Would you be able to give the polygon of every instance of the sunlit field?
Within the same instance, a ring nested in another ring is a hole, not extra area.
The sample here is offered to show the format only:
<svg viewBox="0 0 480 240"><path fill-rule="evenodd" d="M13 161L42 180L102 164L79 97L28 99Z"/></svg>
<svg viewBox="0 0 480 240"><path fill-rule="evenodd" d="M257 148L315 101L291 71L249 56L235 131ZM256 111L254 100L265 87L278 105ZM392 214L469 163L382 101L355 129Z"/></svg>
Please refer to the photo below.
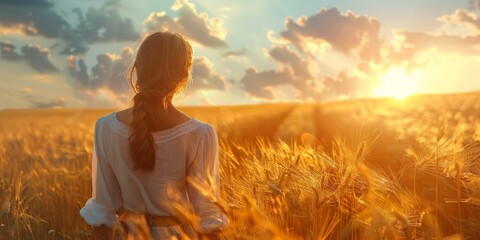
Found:
<svg viewBox="0 0 480 240"><path fill-rule="evenodd" d="M215 127L221 140L221 206L227 213L232 222L222 235L226 239L480 239L480 93L404 97L405 92L400 98L350 101L319 104L291 104L214 107L186 107L181 109L188 114ZM84 239L88 237L90 228L79 215L79 210L91 195L91 175L90 168L94 123L97 118L119 109L94 110L64 109L40 110L7 110L0 111L0 239Z"/></svg>

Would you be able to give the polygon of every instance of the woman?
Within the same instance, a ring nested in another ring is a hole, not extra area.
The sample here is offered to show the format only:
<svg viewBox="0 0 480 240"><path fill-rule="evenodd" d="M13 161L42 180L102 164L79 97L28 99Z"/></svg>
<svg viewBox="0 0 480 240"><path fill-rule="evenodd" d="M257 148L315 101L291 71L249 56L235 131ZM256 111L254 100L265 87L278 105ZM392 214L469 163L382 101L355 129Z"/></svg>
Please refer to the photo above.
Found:
<svg viewBox="0 0 480 240"><path fill-rule="evenodd" d="M136 94L133 99L133 107L101 117L96 121L94 135L94 145L92 157L92 173L93 193L80 212L87 223L93 226L92 238L108 235L113 227L123 225L132 227L132 222L140 230L145 223L150 231L144 232L145 236L155 239L169 239L173 236L180 238L188 230L186 212L191 212L197 216L196 233L212 238L217 237L220 230L227 225L228 219L219 209L212 200L218 196L219 178L218 167L218 139L215 130L209 125L183 114L172 105L172 98L179 90L184 88L190 76L192 61L192 47L181 35L168 32L156 32L147 36L141 44L130 72L129 81ZM208 182L204 189L199 189L198 182ZM117 212L121 207L125 212L121 217L117 217ZM212 189L211 194L205 194L205 189ZM188 210L182 212L178 205Z"/></svg>

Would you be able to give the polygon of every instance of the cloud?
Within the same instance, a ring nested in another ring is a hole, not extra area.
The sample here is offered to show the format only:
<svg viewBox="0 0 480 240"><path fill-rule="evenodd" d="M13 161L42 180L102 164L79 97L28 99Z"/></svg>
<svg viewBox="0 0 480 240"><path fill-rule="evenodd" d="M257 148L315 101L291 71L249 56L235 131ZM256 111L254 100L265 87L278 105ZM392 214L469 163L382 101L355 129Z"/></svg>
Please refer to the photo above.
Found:
<svg viewBox="0 0 480 240"><path fill-rule="evenodd" d="M121 2L123 1L121 0L106 0L105 5L115 7L120 7L122 6Z"/></svg>
<svg viewBox="0 0 480 240"><path fill-rule="evenodd" d="M51 8L53 5L50 1L44 0L20 0L16 1L6 0L0 0L0 28L14 29L26 35L41 35L50 38L60 37L70 26L65 19Z"/></svg>
<svg viewBox="0 0 480 240"><path fill-rule="evenodd" d="M242 48L242 49L235 51L229 51L225 52L222 56L225 58L229 58L233 57L242 56L246 55L248 52L246 48Z"/></svg>
<svg viewBox="0 0 480 240"><path fill-rule="evenodd" d="M273 100L276 96L275 91L275 87L289 85L296 89L299 94L295 97L302 100L313 99L319 100L318 87L313 77L311 69L312 64L314 64L314 59L307 57L304 59L291 50L286 46L275 46L268 52L268 56L277 63L277 69L258 72L252 67L248 68L245 72L241 82L241 84L248 95L257 98L269 100Z"/></svg>
<svg viewBox="0 0 480 240"><path fill-rule="evenodd" d="M43 100L35 100L31 93L32 93L32 89L29 87L24 87L20 92L22 95L26 100L26 101L30 103L31 107L36 108L58 108L65 107L66 102L64 97L59 97L55 99L47 101Z"/></svg>
<svg viewBox="0 0 480 240"><path fill-rule="evenodd" d="M83 58L74 55L70 55L66 57L67 68L71 76L74 80L72 85L74 95L84 106L107 107L115 106L120 107L126 106L129 100L130 88L128 81L128 72L132 58L132 49L127 47L122 50L120 54L107 53L97 54L96 63L91 67L88 66Z"/></svg>
<svg viewBox="0 0 480 240"><path fill-rule="evenodd" d="M53 47L61 47L62 49L59 54L68 55L82 55L88 52L89 48L87 44L83 38L79 37L74 37L77 35L75 34L68 34L66 38L68 39L65 41L59 42L53 45Z"/></svg>
<svg viewBox="0 0 480 240"><path fill-rule="evenodd" d="M42 48L38 45L34 45L30 44L26 45L21 48L21 54L17 53L15 45L9 42L0 42L1 51L1 55L2 59L9 61L13 61L22 60L26 61L30 66L38 72L43 73L49 73L58 72L58 70L50 61L50 50L47 48Z"/></svg>
<svg viewBox="0 0 480 240"><path fill-rule="evenodd" d="M223 76L221 76L214 72L213 65L208 59L203 57L193 59L192 82L192 90L208 89L217 90L226 90L226 82Z"/></svg>
<svg viewBox="0 0 480 240"><path fill-rule="evenodd" d="M62 97L57 98L57 99L49 101L39 101L33 100L31 101L32 107L37 108L61 108L65 107L65 99Z"/></svg>
<svg viewBox="0 0 480 240"><path fill-rule="evenodd" d="M468 12L462 9L457 9L453 14L449 15L445 15L438 18L439 21L452 24L455 25L466 26L472 29L478 34L480 30L480 19L476 14L472 12Z"/></svg>
<svg viewBox="0 0 480 240"><path fill-rule="evenodd" d="M171 9L179 13L175 19L170 17L164 12L152 12L144 21L145 28L149 31L154 30L166 31L165 30L182 33L191 40L207 47L218 48L227 47L225 40L226 31L223 27L223 20L219 18L209 18L208 14L204 12L198 14L193 3L188 2L188 0L177 0Z"/></svg>
<svg viewBox="0 0 480 240"><path fill-rule="evenodd" d="M362 92L369 91L371 88L370 84L360 78L349 73L349 72L345 70L340 72L335 78L331 77L325 77L323 83L325 88L322 93L325 98L331 98L337 96L347 96L351 98L360 95Z"/></svg>
<svg viewBox="0 0 480 240"><path fill-rule="evenodd" d="M319 77L317 69L323 59L319 59L316 50L324 51L323 46L330 46L335 51L348 56L358 56L363 68L357 71L365 70L370 62L379 62L381 58L381 50L384 44L379 37L380 23L374 18L366 16L357 15L351 12L341 13L336 8L319 10L315 15L309 17L303 16L295 21L288 17L285 22L286 29L280 33L280 38L276 39L269 34L269 38L272 43L272 48L266 53L277 65L277 69L257 72L252 66L246 70L240 84L249 96L269 100L275 99L278 86L292 86L297 92L296 99L306 101L317 101L329 98L358 96L369 84L359 76L345 70L341 71L334 77Z"/></svg>
<svg viewBox="0 0 480 240"><path fill-rule="evenodd" d="M480 9L480 0L469 0L468 3L468 9L471 10L476 10Z"/></svg>
<svg viewBox="0 0 480 240"><path fill-rule="evenodd" d="M0 42L0 46L1 50L0 53L2 58L8 60L12 61L16 60L20 60L22 58L20 54L16 52L16 46L13 44L9 42Z"/></svg>
<svg viewBox="0 0 480 240"><path fill-rule="evenodd" d="M274 87L284 85L293 84L294 80L293 74L289 70L285 68L277 70L272 70L257 72L253 67L249 67L251 68L246 69L244 75L240 81L241 85L248 95L255 98L269 100L275 100L275 94Z"/></svg>
<svg viewBox="0 0 480 240"><path fill-rule="evenodd" d="M479 53L479 50L475 47L480 44L480 35L472 36L460 37L462 36L446 35L447 34L435 35L430 33L420 32L411 32L402 30L398 30L397 33L403 40L404 47L402 50L403 52L410 51L407 55L414 56L416 52L430 49L431 48L436 48L443 52L449 52L465 54L470 55L475 55Z"/></svg>
<svg viewBox="0 0 480 240"><path fill-rule="evenodd" d="M135 30L133 22L130 18L123 18L117 9L121 7L121 0L112 0L104 3L101 7L97 8L89 7L85 13L79 8L75 8L71 11L77 15L78 22L77 26L66 31L62 38L66 41L62 44L63 50L59 53L67 55L80 55L86 53L88 50L88 44L100 42L110 42L133 41L137 40L140 36L140 33Z"/></svg>
<svg viewBox="0 0 480 240"><path fill-rule="evenodd" d="M22 47L21 50L24 59L28 62L30 66L39 72L44 73L58 72L58 69L49 61L50 51L46 48L41 48L41 47L37 45L33 45L29 44Z"/></svg>
<svg viewBox="0 0 480 240"><path fill-rule="evenodd" d="M106 53L97 56L97 63L92 69L92 80L98 83L107 87L117 93L125 93L128 89L126 70L130 61L132 57L132 48L124 48L119 56Z"/></svg>
<svg viewBox="0 0 480 240"><path fill-rule="evenodd" d="M128 91L127 71L132 57L132 48L124 48L119 55L108 53L104 53L97 55L97 63L89 70L83 59L70 54L67 58L67 67L71 76L75 78L74 87L84 91L95 91L101 88L107 88L115 94L126 94Z"/></svg>
<svg viewBox="0 0 480 240"><path fill-rule="evenodd" d="M88 68L85 63L84 59L79 58L79 59L74 55L69 55L67 58L67 68L71 76L83 87L91 88L90 83L90 77L88 72Z"/></svg>
<svg viewBox="0 0 480 240"><path fill-rule="evenodd" d="M285 64L290 67L293 71L295 77L300 80L303 79L311 79L312 75L309 68L310 61L305 59L301 59L298 55L290 50L285 46L277 46L272 48L269 52L269 56L276 61L282 64Z"/></svg>
<svg viewBox="0 0 480 240"><path fill-rule="evenodd" d="M480 18L474 13L463 10L457 9L453 14L440 16L437 20L446 24L461 26L470 29L470 33L466 35L455 35L443 32L436 33L428 32L417 32L400 29L394 30L394 36L398 42L396 47L390 47L387 52L385 57L385 61L389 61L393 64L399 64L403 62L413 63L409 66L410 70L416 66L424 65L426 63L415 63L415 57L420 52L435 49L440 52L447 53L453 53L474 56L480 53L478 48L480 44Z"/></svg>
<svg viewBox="0 0 480 240"><path fill-rule="evenodd" d="M67 68L70 75L74 78L73 87L78 98L82 99L90 105L102 105L115 103L117 106L128 101L128 97L130 92L130 86L128 82L128 73L132 58L132 48L124 48L120 54L104 53L97 55L96 64L90 67L85 63L84 59L74 55L69 55L66 59ZM192 90L225 90L227 85L225 78L214 72L213 65L204 57L199 58L195 58L193 62L192 79ZM107 102L100 103L94 98L109 98Z"/></svg>
<svg viewBox="0 0 480 240"><path fill-rule="evenodd" d="M281 63L286 63L286 64L300 61L300 59L296 54L291 51L285 46L280 46L282 47L273 47L271 51L270 49L269 55L275 60Z"/></svg>
<svg viewBox="0 0 480 240"><path fill-rule="evenodd" d="M5 0L0 0L0 32L19 32L26 35L40 35L49 38L56 38L61 41L54 46L62 46L61 54L85 54L88 50L88 44L99 42L133 41L138 39L140 35L135 29L132 20L128 18L123 18L119 13L118 9L121 5L119 0L113 0L105 2L101 7L97 8L89 7L85 14L80 8L75 8L71 11L77 16L78 24L74 27L69 24L61 15L52 9L53 3L49 1L43 0L36 1L32 0L21 0L17 1Z"/></svg>
<svg viewBox="0 0 480 240"><path fill-rule="evenodd" d="M72 38L79 36L84 40L90 43L101 42L131 41L137 40L140 35L134 28L132 20L128 18L122 18L117 10L118 4L115 2L108 2L98 9L90 7L84 15L81 10L82 9L76 8L73 10L77 15L79 23Z"/></svg>
<svg viewBox="0 0 480 240"><path fill-rule="evenodd" d="M303 16L296 21L289 17L285 21L286 30L280 33L281 37L295 46L303 52L306 47L306 43L315 40L326 42L336 50L341 52L346 55L356 53L362 58L368 60L372 59L375 60L380 60L380 48L383 41L379 39L380 23L375 18L357 15L351 12L341 13L335 8L327 9L323 8L314 15L309 17Z"/></svg>
<svg viewBox="0 0 480 240"><path fill-rule="evenodd" d="M19 5L27 5L37 7L49 7L53 6L53 2L52 4L50 0L14 0L16 1L8 0L0 0L0 3L6 4Z"/></svg>

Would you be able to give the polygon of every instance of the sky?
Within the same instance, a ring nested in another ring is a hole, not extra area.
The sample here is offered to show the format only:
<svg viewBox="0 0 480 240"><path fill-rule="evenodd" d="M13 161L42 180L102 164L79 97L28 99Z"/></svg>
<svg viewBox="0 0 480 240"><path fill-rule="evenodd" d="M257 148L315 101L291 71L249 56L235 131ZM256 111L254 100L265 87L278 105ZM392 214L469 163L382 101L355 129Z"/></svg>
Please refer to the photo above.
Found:
<svg viewBox="0 0 480 240"><path fill-rule="evenodd" d="M401 99L413 94L466 92L480 90L480 80L475 73L480 66L480 0L389 0L367 1L253 0L231 1L194 0L158 1L133 0L0 0L0 108L48 108L55 107L78 108L120 108L129 106L132 93L127 81L127 72L143 36L153 31L169 31L182 33L193 44L194 54L191 81L186 90L176 95L175 103L179 105L221 105L289 102L317 102L376 97L393 97Z"/></svg>

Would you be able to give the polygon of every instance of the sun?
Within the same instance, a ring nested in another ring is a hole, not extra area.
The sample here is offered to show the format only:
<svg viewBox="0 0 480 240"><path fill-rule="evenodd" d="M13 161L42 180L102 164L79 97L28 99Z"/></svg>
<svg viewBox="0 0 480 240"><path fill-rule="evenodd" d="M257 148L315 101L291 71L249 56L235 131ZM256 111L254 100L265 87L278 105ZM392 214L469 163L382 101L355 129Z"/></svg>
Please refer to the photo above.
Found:
<svg viewBox="0 0 480 240"><path fill-rule="evenodd" d="M375 96L380 97L393 97L397 99L403 99L417 92L418 73L415 71L409 72L408 74L404 68L399 67L397 68L392 68L380 76L380 86L374 89Z"/></svg>

